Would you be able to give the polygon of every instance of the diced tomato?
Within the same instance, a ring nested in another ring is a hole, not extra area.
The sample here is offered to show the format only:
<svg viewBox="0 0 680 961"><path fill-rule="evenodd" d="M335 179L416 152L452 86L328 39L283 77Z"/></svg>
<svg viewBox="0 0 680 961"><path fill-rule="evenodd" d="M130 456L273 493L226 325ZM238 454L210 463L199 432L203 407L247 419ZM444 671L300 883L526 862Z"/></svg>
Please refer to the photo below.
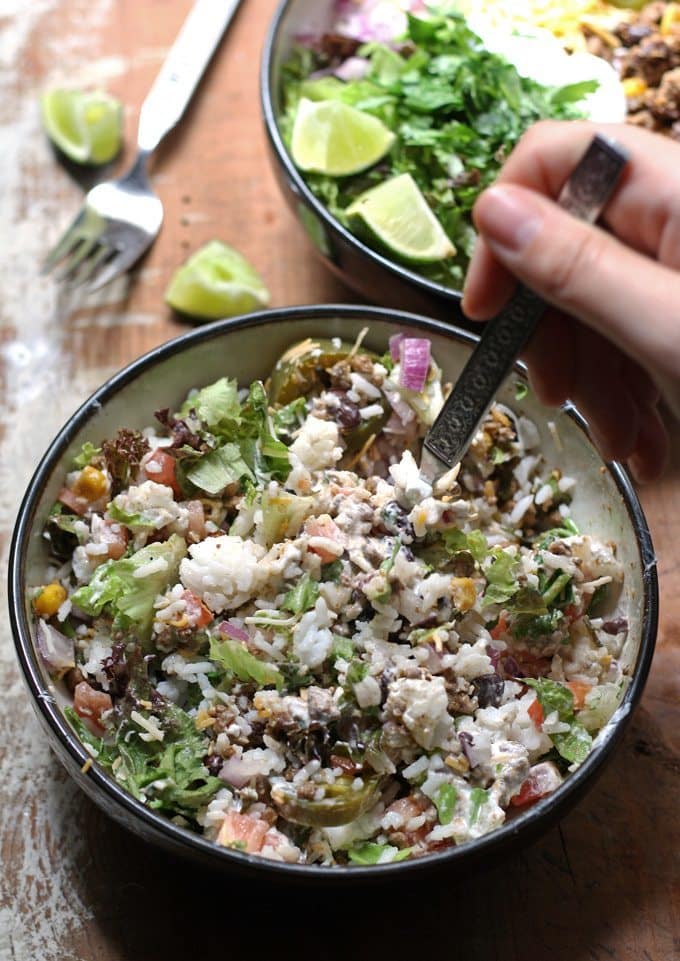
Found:
<svg viewBox="0 0 680 961"><path fill-rule="evenodd" d="M508 626L507 616L505 610L501 614L495 627L491 629L490 636L495 640L499 639L507 632Z"/></svg>
<svg viewBox="0 0 680 961"><path fill-rule="evenodd" d="M585 698L591 690L591 685L585 682L575 680L567 682L566 686L571 690L574 700L574 710L581 710L585 705Z"/></svg>
<svg viewBox="0 0 680 961"><path fill-rule="evenodd" d="M304 530L310 538L309 551L316 554L325 563L331 563L341 556L344 550L344 538L340 529L328 514L323 514L318 517L309 519L305 522Z"/></svg>
<svg viewBox="0 0 680 961"><path fill-rule="evenodd" d="M531 653L525 650L514 650L509 651L514 657L526 676L537 677L545 676L550 673L552 666L552 658Z"/></svg>
<svg viewBox="0 0 680 961"><path fill-rule="evenodd" d="M434 808L426 797L406 797L398 800L389 805L385 813L396 813L404 821L402 826L387 829L388 836L399 835L393 840L399 840L403 846L411 846L423 840L431 830L434 817ZM422 816L427 810L431 814L419 828L409 828L408 823L413 819Z"/></svg>
<svg viewBox="0 0 680 961"><path fill-rule="evenodd" d="M569 604L564 609L564 614L569 624L572 624L582 616L583 612L582 608L573 604Z"/></svg>
<svg viewBox="0 0 680 961"><path fill-rule="evenodd" d="M187 615L189 620L194 627L201 627L205 626L213 621L214 615L201 599L191 591L185 590L182 595L182 598L185 602Z"/></svg>
<svg viewBox="0 0 680 961"><path fill-rule="evenodd" d="M104 726L101 721L102 714L112 708L112 701L109 694L92 688L86 681L82 681L76 685L74 692L74 709L77 715L82 718L91 730L98 735L104 732Z"/></svg>
<svg viewBox="0 0 680 961"><path fill-rule="evenodd" d="M144 462L144 472L147 479L156 483L170 487L173 491L176 497L181 497L181 492L176 477L176 461L174 457L166 451L161 448L156 448Z"/></svg>
<svg viewBox="0 0 680 961"><path fill-rule="evenodd" d="M545 718L543 709L537 697L528 708L528 713L537 728L540 730Z"/></svg>
<svg viewBox="0 0 680 961"><path fill-rule="evenodd" d="M106 544L108 548L108 556L110 559L117 560L123 556L126 550L129 538L129 534L127 530L123 525L105 518L104 518L98 532L98 536L101 542Z"/></svg>
<svg viewBox="0 0 680 961"><path fill-rule="evenodd" d="M511 800L511 804L515 806L526 806L532 804L551 793L561 784L562 778L554 764L550 762L542 762L531 768L528 776L523 783L519 791Z"/></svg>
<svg viewBox="0 0 680 961"><path fill-rule="evenodd" d="M257 853L262 849L265 837L270 827L268 823L251 815L230 811L226 815L217 838L217 843L223 846L237 848L250 853Z"/></svg>
<svg viewBox="0 0 680 961"><path fill-rule="evenodd" d="M205 515L203 505L199 500L191 500L186 503L186 507L188 512L188 532L196 537L197 540L202 540L205 536L206 531L205 526Z"/></svg>
<svg viewBox="0 0 680 961"><path fill-rule="evenodd" d="M64 486L60 491L57 499L75 513L82 516L88 509L90 505L86 498L76 495L73 491Z"/></svg>

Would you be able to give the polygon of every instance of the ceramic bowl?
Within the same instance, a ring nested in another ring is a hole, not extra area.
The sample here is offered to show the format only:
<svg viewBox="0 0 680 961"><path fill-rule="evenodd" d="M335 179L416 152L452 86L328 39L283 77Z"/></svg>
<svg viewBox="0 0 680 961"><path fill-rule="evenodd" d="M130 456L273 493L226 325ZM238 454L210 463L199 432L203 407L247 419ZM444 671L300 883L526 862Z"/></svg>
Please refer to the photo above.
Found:
<svg viewBox="0 0 680 961"><path fill-rule="evenodd" d="M367 867L358 866L330 868L277 863L218 846L142 806L96 763L86 766L89 757L61 712L68 699L65 690L50 679L38 655L27 590L43 582L47 556L42 529L72 459L86 440L98 442L121 426L140 428L148 424L153 410L179 404L189 390L227 374L244 384L267 375L279 355L293 343L310 336L339 337L352 342L364 326L368 328L365 345L382 353L390 335L402 331L414 336L427 335L447 380L455 379L476 341L472 335L434 320L380 309L329 305L266 311L198 328L155 349L113 376L72 416L53 441L36 470L19 511L11 549L9 581L10 616L21 668L37 715L48 740L72 776L97 805L136 835L171 851L211 866L263 876L320 883L414 877L422 871L439 867L451 872L466 872L476 864L486 864L545 830L586 792L619 741L635 704L639 700L652 658L657 622L657 581L653 549L642 509L625 471L618 464L604 464L588 437L583 421L573 409L547 411L530 395L517 402L514 379L510 378L499 398L533 419L539 430L546 460L578 479L572 509L576 522L604 540L615 542L625 573L629 604L630 631L624 654L632 679L620 706L600 735L591 754L558 790L481 839L418 860Z"/></svg>
<svg viewBox="0 0 680 961"><path fill-rule="evenodd" d="M321 35L330 29L334 18L335 0L283 0L271 24L263 49L260 84L263 113L274 171L287 203L304 228L317 253L334 272L351 287L372 302L401 309L423 312L464 326L468 325L460 308L462 293L429 280L371 248L340 224L314 195L293 162L279 130L278 121L282 108L280 79L282 66L288 58L297 38L302 35Z"/></svg>

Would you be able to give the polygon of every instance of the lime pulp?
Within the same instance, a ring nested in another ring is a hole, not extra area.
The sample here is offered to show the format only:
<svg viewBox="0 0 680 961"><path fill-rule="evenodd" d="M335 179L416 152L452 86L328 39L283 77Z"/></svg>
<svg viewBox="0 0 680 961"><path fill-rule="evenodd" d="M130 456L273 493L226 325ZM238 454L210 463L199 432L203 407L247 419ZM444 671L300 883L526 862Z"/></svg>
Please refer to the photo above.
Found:
<svg viewBox="0 0 680 961"><path fill-rule="evenodd" d="M291 143L292 158L299 169L335 177L347 176L364 170L375 164L388 152L395 140L395 135L377 118L338 100L312 101L302 97L299 103L294 121Z"/></svg>
<svg viewBox="0 0 680 961"><path fill-rule="evenodd" d="M197 251L174 273L165 295L166 303L180 313L198 318L211 320L247 313L265 306L269 303L270 295L261 278L252 265L234 248L216 240L208 243Z"/></svg>
<svg viewBox="0 0 680 961"><path fill-rule="evenodd" d="M347 209L347 214L354 229L359 233L364 233L394 256L408 263L419 264L432 263L454 255L456 250L413 178L410 174L401 174L382 183L363 194Z"/></svg>
<svg viewBox="0 0 680 961"><path fill-rule="evenodd" d="M68 90L57 88L48 91L41 96L41 110L43 125L50 139L69 159L77 163L98 165L107 163L118 154L122 141L122 105L117 99L101 91Z"/></svg>

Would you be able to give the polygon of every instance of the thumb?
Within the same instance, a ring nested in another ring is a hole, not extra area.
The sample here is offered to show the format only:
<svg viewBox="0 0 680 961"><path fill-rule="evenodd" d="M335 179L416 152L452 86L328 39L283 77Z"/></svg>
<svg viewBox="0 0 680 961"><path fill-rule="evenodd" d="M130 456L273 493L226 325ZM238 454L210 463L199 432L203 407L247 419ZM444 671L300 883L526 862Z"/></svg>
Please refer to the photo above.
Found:
<svg viewBox="0 0 680 961"><path fill-rule="evenodd" d="M556 307L578 318L614 343L625 353L633 357L664 384L675 383L674 395L680 395L677 385L680 380L680 274L627 247L601 229L578 220L546 198L528 189L514 185L495 185L481 195L474 209L475 225L491 254L512 274Z"/></svg>

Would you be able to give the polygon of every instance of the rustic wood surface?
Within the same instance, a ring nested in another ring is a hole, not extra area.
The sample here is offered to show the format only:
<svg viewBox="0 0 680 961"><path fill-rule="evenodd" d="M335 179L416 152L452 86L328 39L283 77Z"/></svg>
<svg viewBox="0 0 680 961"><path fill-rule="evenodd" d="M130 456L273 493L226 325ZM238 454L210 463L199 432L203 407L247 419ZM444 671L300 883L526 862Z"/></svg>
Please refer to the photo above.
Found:
<svg viewBox="0 0 680 961"><path fill-rule="evenodd" d="M19 678L5 618L0 639L0 959L19 961L201 961L208 958L392 958L411 957L559 961L665 961L680 956L678 842L680 774L680 432L675 425L673 462L662 481L641 491L658 555L662 605L657 653L643 701L616 756L590 795L551 833L518 856L456 884L441 878L407 888L356 890L345 895L247 884L198 871L142 844L104 817L71 783L43 741ZM41 452L62 422L104 377L139 354L185 330L163 305L162 294L173 269L203 242L216 237L235 244L260 269L272 292L272 305L355 300L354 296L312 258L306 237L282 203L268 163L258 100L258 68L262 39L277 0L246 0L180 129L166 143L154 163L154 180L167 212L161 236L130 285L120 284L86 305L60 300L50 279L38 278L38 262L79 204L81 187L57 162L41 134L36 103L40 90L59 82L102 85L125 101L127 144L133 145L138 107L188 9L187 0L6 0L0 8L0 195L3 424L0 428L0 530L4 559L20 496Z"/></svg>

